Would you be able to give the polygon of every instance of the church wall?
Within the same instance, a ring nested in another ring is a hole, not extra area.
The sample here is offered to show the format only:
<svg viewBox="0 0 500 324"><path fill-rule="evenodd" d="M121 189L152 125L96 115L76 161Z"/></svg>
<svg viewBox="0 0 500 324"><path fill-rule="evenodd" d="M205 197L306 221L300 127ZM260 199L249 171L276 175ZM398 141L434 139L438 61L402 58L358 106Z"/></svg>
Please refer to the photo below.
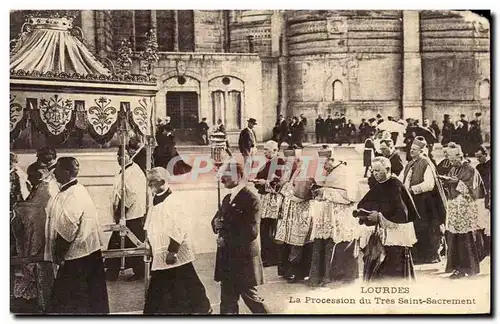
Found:
<svg viewBox="0 0 500 324"><path fill-rule="evenodd" d="M268 57L269 58L262 58L262 109L263 118L259 123L259 131L263 133L265 139L272 139L272 130L275 125L277 117L277 107L279 104L278 77L278 63L276 59Z"/></svg>
<svg viewBox="0 0 500 324"><path fill-rule="evenodd" d="M250 53L248 52L258 53L263 56L270 56L272 52L271 29L271 22L272 10L245 10L241 11L233 11L230 16L230 51L234 53ZM252 37L253 50L250 48L249 37Z"/></svg>
<svg viewBox="0 0 500 324"><path fill-rule="evenodd" d="M288 77L289 95L288 114L297 116L302 113L310 120L315 119L318 114L326 115L341 112L345 113L347 118L358 124L361 118L371 118L379 112L386 116L400 117L401 79L401 12L395 11L302 11L287 12L288 28L287 38L289 54ZM341 82L340 91L334 98L333 85L335 81ZM309 122L307 132L314 132L314 123Z"/></svg>
<svg viewBox="0 0 500 324"><path fill-rule="evenodd" d="M208 121L212 121L212 100L211 93L213 89L209 88L209 82L218 77L226 76L241 80L244 85L242 97L242 106L241 123L242 127L246 127L246 120L251 117L263 121L262 98L262 67L261 60L258 55L222 53L218 54L186 53L162 53L160 60L155 66L153 73L158 79L159 91L156 97L156 116L163 118L169 114L166 105L166 94L169 89L182 92L184 87L189 91L196 91L198 95L199 117L207 117ZM166 86L174 84L167 81L179 76L184 76L194 82L187 82L186 85ZM228 132L230 142L236 143L239 132ZM258 140L263 140L263 133L258 128L257 133Z"/></svg>
<svg viewBox="0 0 500 324"><path fill-rule="evenodd" d="M489 25L487 21L479 20L475 14L467 14L461 15L452 12L434 11L422 11L420 15L420 19L422 38L422 60L424 117L438 121L438 125L442 125L443 115L448 113L454 121L459 119L460 114L465 114L469 120L474 119L475 112L481 112L483 116L482 129L488 141L490 134L490 109L489 88L490 82Z"/></svg>
<svg viewBox="0 0 500 324"><path fill-rule="evenodd" d="M194 10L195 34L195 50L198 52L223 52L223 12L219 10Z"/></svg>

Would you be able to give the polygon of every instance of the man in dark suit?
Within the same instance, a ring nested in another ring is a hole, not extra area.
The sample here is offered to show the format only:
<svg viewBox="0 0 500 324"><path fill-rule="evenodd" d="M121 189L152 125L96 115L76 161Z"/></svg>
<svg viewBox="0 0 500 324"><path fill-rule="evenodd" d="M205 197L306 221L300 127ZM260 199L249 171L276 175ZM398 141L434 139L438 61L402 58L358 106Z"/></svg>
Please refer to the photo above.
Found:
<svg viewBox="0 0 500 324"><path fill-rule="evenodd" d="M221 295L220 314L239 314L238 302L240 295L252 313L265 314L269 313L263 299L258 296L256 286L263 284L263 266L261 258L259 237L260 225L260 216L259 212L260 202L256 194L252 192L243 179L243 167L239 164L232 162L223 166L221 181L227 189L231 189L231 193L225 196L219 210L212 221L212 230L218 235L217 242L217 250L215 270L215 281L221 282Z"/></svg>
<svg viewBox="0 0 500 324"><path fill-rule="evenodd" d="M327 118L325 121L326 139L327 143L333 143L334 122L334 121L329 113L329 116L328 114Z"/></svg>
<svg viewBox="0 0 500 324"><path fill-rule="evenodd" d="M256 136L253 128L257 123L256 119L250 118L247 122L247 127L240 132L238 145L240 151L243 156L246 165L250 157L255 153L257 144L256 140Z"/></svg>
<svg viewBox="0 0 500 324"><path fill-rule="evenodd" d="M316 139L316 143L324 143L325 141L325 121L320 114L318 117L315 122L315 129Z"/></svg>
<svg viewBox="0 0 500 324"><path fill-rule="evenodd" d="M285 142L290 145L290 134L288 122L286 120L281 114L279 117L279 134L278 149L280 149L283 142Z"/></svg>
<svg viewBox="0 0 500 324"><path fill-rule="evenodd" d="M455 126L452 121L449 114L444 114L444 117L442 129L442 138L441 143L443 146L448 144L448 143L452 141L452 138L455 131Z"/></svg>
<svg viewBox="0 0 500 324"><path fill-rule="evenodd" d="M199 133L202 145L207 145L209 144L208 137L208 133L209 127L206 121L208 119L204 117L201 122L198 123Z"/></svg>

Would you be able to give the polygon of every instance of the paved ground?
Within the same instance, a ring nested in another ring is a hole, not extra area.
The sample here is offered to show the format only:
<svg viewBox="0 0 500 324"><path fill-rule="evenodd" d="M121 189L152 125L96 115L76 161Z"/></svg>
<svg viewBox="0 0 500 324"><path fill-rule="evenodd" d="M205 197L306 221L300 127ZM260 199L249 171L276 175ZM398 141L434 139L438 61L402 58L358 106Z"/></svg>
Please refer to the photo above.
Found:
<svg viewBox="0 0 500 324"><path fill-rule="evenodd" d="M333 298L354 298L359 299L361 288L367 289L360 278L353 284L341 286L335 285L319 288L310 288L303 283L290 284L281 278L277 276L276 267L265 268L266 283L258 288L260 294L266 301L271 311L276 314L305 313L324 314L359 313L367 308L365 304L356 306L315 304L305 303L308 298L327 296ZM417 282L410 287L412 293L408 295L397 295L398 297L427 298L451 298L455 297L477 299L473 311L479 312L488 310L484 307L489 299L490 289L490 261L488 257L481 263L481 274L477 276L458 280L450 280L444 272L445 261L439 264L427 265L416 265ZM142 314L144 299L144 285L142 281L136 282L126 282L125 278L131 274L127 272L119 281L108 283L110 307L112 313L119 313ZM220 290L219 284L213 281L214 261L215 255L211 253L198 255L195 264L198 274L206 289L215 314L219 314ZM423 311L437 311L444 312L451 311L460 312L460 310L443 306L435 306L430 310L424 305L420 307L414 306L404 312L417 313ZM370 312L396 312L382 305L374 305ZM249 310L240 299L240 313L249 314ZM300 303L291 303L298 299L302 299ZM393 282L390 286L401 286Z"/></svg>

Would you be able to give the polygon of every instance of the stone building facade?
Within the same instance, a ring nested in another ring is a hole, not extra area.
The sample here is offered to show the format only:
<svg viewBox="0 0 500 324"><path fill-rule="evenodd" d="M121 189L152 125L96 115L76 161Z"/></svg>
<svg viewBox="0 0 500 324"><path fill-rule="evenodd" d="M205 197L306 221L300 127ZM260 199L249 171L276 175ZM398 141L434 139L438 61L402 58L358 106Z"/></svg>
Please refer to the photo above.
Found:
<svg viewBox="0 0 500 324"><path fill-rule="evenodd" d="M398 118L427 118L441 122L444 113L450 114L455 121L462 112L472 119L475 112L481 111L484 117L483 129L489 136L490 98L490 29L488 20L467 12L430 11L339 11L301 10L297 11L249 10L238 11L208 10L94 10L76 11L75 24L81 28L86 45L101 58L113 61L119 41L129 39L134 51L141 52L145 33L151 29L156 31L161 59L153 66L153 73L158 79L159 92L156 98L156 117L170 116L181 140L187 142L197 121L205 116L211 124L221 117L228 128L232 143L247 119L254 116L259 122L257 134L260 140L270 139L277 115L296 116L302 113L310 120L307 131L312 134L315 130L313 120L319 114L325 115L341 112L358 124L361 118L374 117L377 113ZM17 36L28 11L11 12L11 39Z"/></svg>

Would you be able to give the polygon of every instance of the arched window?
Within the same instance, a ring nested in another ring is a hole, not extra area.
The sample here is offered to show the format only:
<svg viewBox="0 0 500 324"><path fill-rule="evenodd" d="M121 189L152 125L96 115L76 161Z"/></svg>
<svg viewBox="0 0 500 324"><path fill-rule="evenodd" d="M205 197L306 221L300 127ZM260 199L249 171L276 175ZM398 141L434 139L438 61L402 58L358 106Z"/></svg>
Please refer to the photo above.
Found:
<svg viewBox="0 0 500 324"><path fill-rule="evenodd" d="M242 122L241 122L243 106L242 102L244 94L244 83L240 79L229 76L220 76L209 81L209 86L212 98L212 120L214 125L219 117L225 126L226 130L231 131L240 130L242 126Z"/></svg>
<svg viewBox="0 0 500 324"><path fill-rule="evenodd" d="M156 20L157 24L156 28L157 32L159 51L164 51L173 52L175 49L175 38L176 34L175 31L176 29L175 12L174 10L156 10Z"/></svg>
<svg viewBox="0 0 500 324"><path fill-rule="evenodd" d="M224 119L225 96L225 92L218 90L212 92L212 122L215 126L218 119L222 119L224 123Z"/></svg>
<svg viewBox="0 0 500 324"><path fill-rule="evenodd" d="M489 80L485 79L480 83L479 90L479 99L482 100L489 100L490 98L490 84Z"/></svg>
<svg viewBox="0 0 500 324"><path fill-rule="evenodd" d="M234 130L241 129L241 92L239 91L233 90L228 93L229 94L227 107L226 112L226 125L227 129Z"/></svg>
<svg viewBox="0 0 500 324"><path fill-rule="evenodd" d="M332 99L334 101L342 101L344 98L342 81L337 80L335 81L334 81L332 86L333 90L333 94Z"/></svg>

